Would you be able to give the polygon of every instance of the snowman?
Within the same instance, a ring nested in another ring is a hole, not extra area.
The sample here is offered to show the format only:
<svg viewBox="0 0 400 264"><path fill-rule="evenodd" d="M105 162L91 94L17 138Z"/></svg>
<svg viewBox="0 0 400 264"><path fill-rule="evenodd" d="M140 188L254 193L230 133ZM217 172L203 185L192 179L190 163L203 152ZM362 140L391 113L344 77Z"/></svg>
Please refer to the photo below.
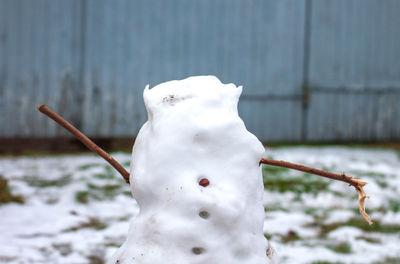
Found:
<svg viewBox="0 0 400 264"><path fill-rule="evenodd" d="M113 264L147 264L176 263L219 264L223 263L236 264L264 264L272 263L266 253L271 251L263 232L264 208L262 203L264 190L261 170L258 164L264 153L264 147L256 137L248 131L238 114L237 105L243 87L237 87L233 84L223 84L215 76L197 76L182 80L163 83L152 88L146 87L143 96L149 119L140 130L133 148L130 174L131 190L140 208L140 212L131 222L127 238L108 263Z"/></svg>

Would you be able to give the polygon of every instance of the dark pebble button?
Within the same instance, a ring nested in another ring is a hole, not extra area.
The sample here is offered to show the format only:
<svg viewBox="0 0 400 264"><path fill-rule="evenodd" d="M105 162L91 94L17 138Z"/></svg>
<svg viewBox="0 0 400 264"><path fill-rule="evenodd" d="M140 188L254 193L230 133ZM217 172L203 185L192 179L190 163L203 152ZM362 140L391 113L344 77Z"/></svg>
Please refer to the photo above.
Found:
<svg viewBox="0 0 400 264"><path fill-rule="evenodd" d="M204 178L203 178L199 181L199 185L200 185L204 187L208 186L210 182L209 181L208 179Z"/></svg>

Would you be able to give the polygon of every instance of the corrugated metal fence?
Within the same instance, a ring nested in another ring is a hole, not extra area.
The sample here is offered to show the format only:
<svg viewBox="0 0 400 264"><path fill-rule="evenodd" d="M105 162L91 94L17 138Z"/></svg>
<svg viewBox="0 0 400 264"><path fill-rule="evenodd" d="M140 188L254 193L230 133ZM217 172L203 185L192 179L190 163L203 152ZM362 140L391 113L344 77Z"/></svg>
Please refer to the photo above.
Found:
<svg viewBox="0 0 400 264"><path fill-rule="evenodd" d="M134 136L146 118L141 92L148 82L152 86L164 81L195 75L211 74L219 77L222 81L245 85L240 105L240 113L249 129L263 141L393 140L400 139L400 50L400 1L396 0L269 0L168 0L115 0L70 0L66 1L36 0L0 0L0 137L45 137L66 136L65 132L35 110L37 104L46 103L92 137L117 137Z"/></svg>

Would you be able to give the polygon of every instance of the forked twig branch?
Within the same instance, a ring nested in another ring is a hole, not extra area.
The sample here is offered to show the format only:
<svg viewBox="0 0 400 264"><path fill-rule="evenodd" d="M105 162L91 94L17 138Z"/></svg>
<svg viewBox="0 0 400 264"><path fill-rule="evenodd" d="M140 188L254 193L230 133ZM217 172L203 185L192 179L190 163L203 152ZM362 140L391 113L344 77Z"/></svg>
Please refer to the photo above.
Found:
<svg viewBox="0 0 400 264"><path fill-rule="evenodd" d="M347 183L354 187L358 193L359 197L358 199L359 203L360 212L366 221L370 224L372 224L371 219L365 211L364 200L369 197L362 188L368 183L345 175L344 173L340 174L336 174L297 164L269 159L260 159L259 165L264 164L288 168L297 170L312 174L321 176L336 180L342 181ZM69 131L72 134L80 141L91 150L101 156L115 168L123 177L129 185L129 173L110 155L98 146L81 132L76 128L60 116L46 106L45 105L41 105L36 108Z"/></svg>
<svg viewBox="0 0 400 264"><path fill-rule="evenodd" d="M358 194L359 209L361 214L367 222L371 225L372 223L371 219L365 211L365 199L370 197L365 192L363 188L367 183L367 182L348 176L343 173L341 174L337 174L317 169L305 166L284 161L279 161L270 159L262 158L259 164L265 164L275 166L283 167L296 170L302 171L311 174L317 175L335 180L342 181L347 183L355 188Z"/></svg>
<svg viewBox="0 0 400 264"><path fill-rule="evenodd" d="M123 177L125 181L129 184L129 172L124 169L121 164L117 162L114 158L97 145L91 140L71 124L64 119L46 106L46 105L42 104L37 107L38 110L52 119L67 130L77 138L81 142L87 147L91 150L96 153L112 165Z"/></svg>

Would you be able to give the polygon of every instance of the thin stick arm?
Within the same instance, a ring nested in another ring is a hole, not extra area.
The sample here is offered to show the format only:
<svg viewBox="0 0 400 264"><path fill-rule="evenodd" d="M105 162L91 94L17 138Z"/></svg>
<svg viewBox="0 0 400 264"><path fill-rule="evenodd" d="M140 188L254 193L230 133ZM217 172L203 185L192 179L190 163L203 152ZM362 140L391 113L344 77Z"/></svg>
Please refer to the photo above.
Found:
<svg viewBox="0 0 400 264"><path fill-rule="evenodd" d="M123 177L125 181L129 184L129 172L124 169L121 164L117 162L114 158L97 145L80 131L71 124L49 108L43 104L37 107L38 110L52 119L67 130L73 135L81 142L92 151L96 153L104 159L114 167Z"/></svg>

